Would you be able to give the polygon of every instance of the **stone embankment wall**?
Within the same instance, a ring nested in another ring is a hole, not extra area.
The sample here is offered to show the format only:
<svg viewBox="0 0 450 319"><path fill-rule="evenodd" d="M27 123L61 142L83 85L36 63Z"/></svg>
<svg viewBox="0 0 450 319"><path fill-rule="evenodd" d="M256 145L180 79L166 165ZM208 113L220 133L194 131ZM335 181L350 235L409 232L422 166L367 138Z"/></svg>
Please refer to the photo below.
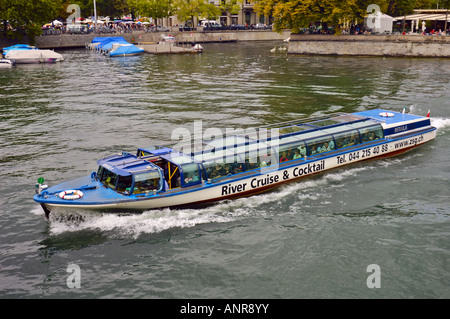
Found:
<svg viewBox="0 0 450 319"><path fill-rule="evenodd" d="M163 36L171 35L175 37L179 43L194 43L217 42L271 40L282 40L287 38L291 33L287 31L281 34L267 30L263 31L253 30L252 31L222 32L192 32L186 31L182 32L178 31L166 32L141 32L108 34L96 35L92 34L86 35L55 35L41 36L36 38L36 47L43 49L76 48L85 47L85 44L91 42L94 37L99 36L121 36L130 43L156 43L160 41Z"/></svg>
<svg viewBox="0 0 450 319"><path fill-rule="evenodd" d="M408 35L342 35L338 36L330 35L291 35L288 50L288 54L311 55L327 55L350 56L381 56L404 57L450 57L450 36Z"/></svg>

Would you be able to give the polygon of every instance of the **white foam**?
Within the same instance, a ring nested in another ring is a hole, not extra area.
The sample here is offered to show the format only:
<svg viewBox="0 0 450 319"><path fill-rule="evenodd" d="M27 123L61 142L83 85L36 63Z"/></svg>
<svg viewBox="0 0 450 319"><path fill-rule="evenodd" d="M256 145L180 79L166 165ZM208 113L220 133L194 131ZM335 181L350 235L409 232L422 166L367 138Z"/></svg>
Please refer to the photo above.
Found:
<svg viewBox="0 0 450 319"><path fill-rule="evenodd" d="M115 238L130 237L136 238L143 234L159 233L165 230L175 228L187 228L210 223L226 223L248 218L261 218L268 214L267 210L261 207L274 204L285 198L293 195L302 202L306 199L319 199L324 197L322 187L353 176L361 171L368 169L367 167L357 167L332 173L328 173L320 177L309 178L285 185L274 191L239 199L220 202L210 207L198 209L185 209L177 210L169 209L149 210L139 214L123 214L92 212L77 212L83 216L83 220L65 219L66 212L55 210L50 215L50 232L55 235L67 232L73 232L87 230L100 230ZM42 209L38 206L31 212L42 215Z"/></svg>
<svg viewBox="0 0 450 319"><path fill-rule="evenodd" d="M439 130L449 127L450 127L450 119L443 118L437 117L431 117L431 125L435 127Z"/></svg>

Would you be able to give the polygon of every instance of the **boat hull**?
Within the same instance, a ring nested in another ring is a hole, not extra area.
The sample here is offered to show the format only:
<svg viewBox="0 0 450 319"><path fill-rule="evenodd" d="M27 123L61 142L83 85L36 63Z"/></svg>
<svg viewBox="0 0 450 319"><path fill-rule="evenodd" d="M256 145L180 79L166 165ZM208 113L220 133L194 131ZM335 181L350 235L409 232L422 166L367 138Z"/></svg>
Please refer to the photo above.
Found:
<svg viewBox="0 0 450 319"><path fill-rule="evenodd" d="M434 139L436 135L436 129L433 127L395 138L387 138L375 141L364 145L360 144L354 147L338 150L322 155L311 156L305 159L295 160L259 169L224 179L219 182L211 183L205 181L200 185L182 190L176 189L137 198L132 198L128 196L106 203L82 203L75 200L62 203L52 203L42 199L37 194L34 199L45 207L46 213L56 208L68 208L78 210L94 210L139 211L162 208L182 208L210 204L218 201L248 196L268 191L287 183L297 181L304 178L336 168L363 161L377 158L394 156L405 152Z"/></svg>

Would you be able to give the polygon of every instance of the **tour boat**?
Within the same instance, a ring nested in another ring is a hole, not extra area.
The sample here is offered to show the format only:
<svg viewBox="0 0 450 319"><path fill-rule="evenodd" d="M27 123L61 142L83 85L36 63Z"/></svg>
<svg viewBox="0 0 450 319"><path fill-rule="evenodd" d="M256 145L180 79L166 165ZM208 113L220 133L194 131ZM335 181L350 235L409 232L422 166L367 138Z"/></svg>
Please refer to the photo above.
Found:
<svg viewBox="0 0 450 319"><path fill-rule="evenodd" d="M98 170L88 175L50 187L43 185L43 177L38 180L34 200L42 205L47 218L53 209L69 212L89 210L125 212L132 211L136 212L158 208L178 208L199 206L219 201L256 194L311 175L364 160L395 155L414 148L435 138L437 129L431 125L430 116L420 116L407 113L376 109L352 113L339 113L307 119L301 119L253 129L237 130L220 136L203 134L196 134L192 140L182 141L170 146L165 145L140 148L134 153L123 151L97 160Z"/></svg>

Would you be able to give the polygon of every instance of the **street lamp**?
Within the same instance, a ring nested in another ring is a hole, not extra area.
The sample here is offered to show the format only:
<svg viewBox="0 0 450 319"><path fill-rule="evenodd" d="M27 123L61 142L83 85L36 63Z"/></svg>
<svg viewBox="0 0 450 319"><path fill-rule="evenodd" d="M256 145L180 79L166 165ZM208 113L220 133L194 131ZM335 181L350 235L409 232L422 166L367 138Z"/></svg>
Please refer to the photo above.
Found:
<svg viewBox="0 0 450 319"><path fill-rule="evenodd" d="M93 1L94 5L94 11L95 31L97 31L97 17L96 4L96 0Z"/></svg>

